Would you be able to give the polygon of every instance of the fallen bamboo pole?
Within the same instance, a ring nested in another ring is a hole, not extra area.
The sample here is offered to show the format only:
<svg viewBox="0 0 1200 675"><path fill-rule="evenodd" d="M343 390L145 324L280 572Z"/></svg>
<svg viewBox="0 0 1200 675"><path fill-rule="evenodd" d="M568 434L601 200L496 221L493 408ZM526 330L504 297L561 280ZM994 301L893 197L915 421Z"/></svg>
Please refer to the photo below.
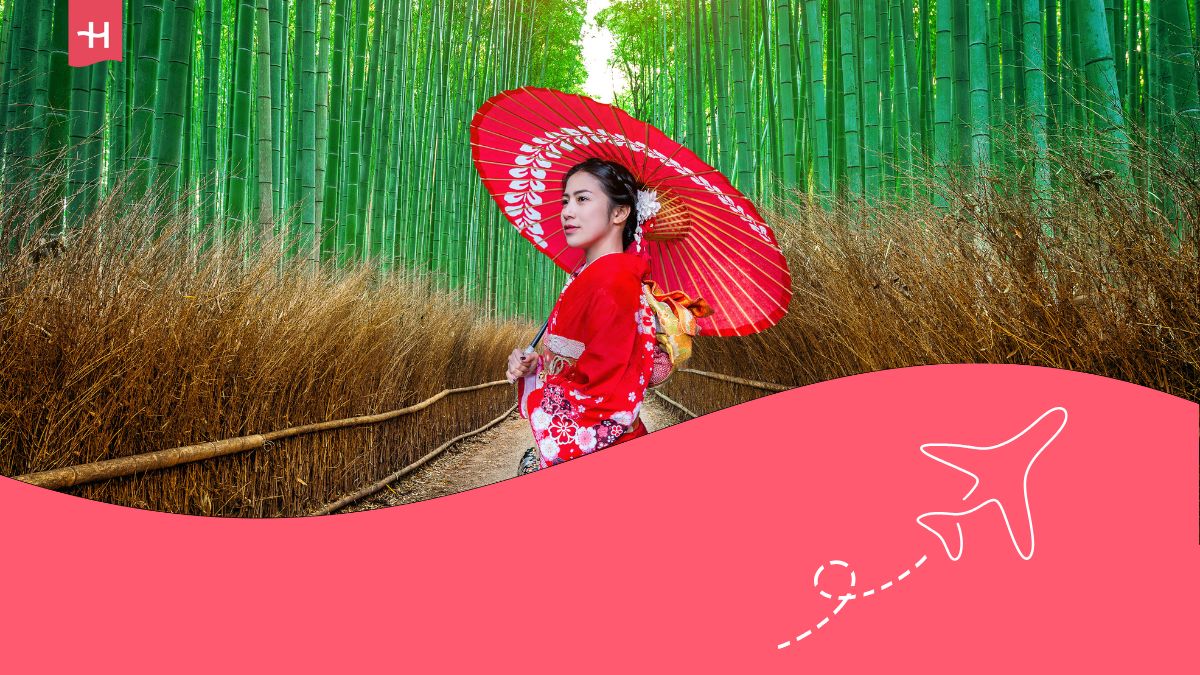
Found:
<svg viewBox="0 0 1200 675"><path fill-rule="evenodd" d="M451 445L463 439L483 432L498 424L510 415L518 406L514 404L505 413L477 429L467 432L448 441L415 462L379 481L314 511L308 515L312 516L329 515L345 507L380 491L385 487L424 465Z"/></svg>
<svg viewBox="0 0 1200 675"><path fill-rule="evenodd" d="M679 372L685 372L715 379L744 385L770 391L779 392L788 390L794 388L789 386L752 380L721 374L684 368Z"/></svg>
<svg viewBox="0 0 1200 675"><path fill-rule="evenodd" d="M268 443L291 437L332 430L380 423L421 410L450 394L464 393L502 384L510 384L506 379L477 385L444 390L426 400L408 407L388 412L311 424L270 432L173 448L27 474L13 478L36 486L54 489L76 486L102 480L126 476L136 473L165 468L260 448Z"/></svg>

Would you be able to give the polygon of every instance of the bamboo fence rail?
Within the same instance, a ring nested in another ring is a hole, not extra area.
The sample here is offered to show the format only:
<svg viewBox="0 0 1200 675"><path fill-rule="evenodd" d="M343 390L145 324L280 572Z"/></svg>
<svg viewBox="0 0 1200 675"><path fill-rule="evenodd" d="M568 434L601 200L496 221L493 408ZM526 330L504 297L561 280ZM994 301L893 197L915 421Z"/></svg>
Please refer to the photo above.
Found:
<svg viewBox="0 0 1200 675"><path fill-rule="evenodd" d="M788 390L794 388L789 386L752 380L726 375L684 368L679 371L698 375L714 379L748 386L770 391L779 392Z"/></svg>
<svg viewBox="0 0 1200 675"><path fill-rule="evenodd" d="M100 480L127 476L135 473L161 469L211 458L235 454L263 447L269 443L292 437L319 432L381 423L424 409L448 395L468 392L508 383L505 379L472 386L444 390L417 404L389 412L311 424L270 432L174 448L16 476L15 479L37 486L53 489L82 485Z"/></svg>
<svg viewBox="0 0 1200 675"><path fill-rule="evenodd" d="M287 438L333 430L378 424L425 409L448 395L468 392L508 383L505 379L466 387L446 389L419 403L393 411L305 425L269 432L173 448L16 476L15 480L50 489L60 489L225 456L262 448L268 444ZM514 406L486 425L453 438L413 463L377 482L315 511L310 515L326 515L375 493L431 460L455 442L490 429L512 413ZM788 390L788 386L691 369L681 371L713 379L776 392ZM692 418L699 416L680 403L657 391L651 390L658 397Z"/></svg>

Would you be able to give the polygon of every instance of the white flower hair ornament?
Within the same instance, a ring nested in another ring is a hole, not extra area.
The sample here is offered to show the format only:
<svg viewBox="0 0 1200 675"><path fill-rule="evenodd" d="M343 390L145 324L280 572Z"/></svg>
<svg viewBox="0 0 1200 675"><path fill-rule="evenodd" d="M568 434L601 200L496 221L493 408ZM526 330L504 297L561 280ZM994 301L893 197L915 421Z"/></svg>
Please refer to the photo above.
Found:
<svg viewBox="0 0 1200 675"><path fill-rule="evenodd" d="M657 192L653 190L637 190L636 202L637 224L634 236L635 248L639 253L642 248L642 237L645 224L656 216L662 206L657 199Z"/></svg>

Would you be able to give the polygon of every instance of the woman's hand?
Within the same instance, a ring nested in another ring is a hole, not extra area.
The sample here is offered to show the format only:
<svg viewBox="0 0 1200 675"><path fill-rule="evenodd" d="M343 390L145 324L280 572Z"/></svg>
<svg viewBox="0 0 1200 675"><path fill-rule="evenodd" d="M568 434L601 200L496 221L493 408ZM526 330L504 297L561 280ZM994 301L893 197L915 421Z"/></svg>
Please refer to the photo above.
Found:
<svg viewBox="0 0 1200 675"><path fill-rule="evenodd" d="M514 382L518 379L527 375L532 371L538 357L537 353L532 352L527 355L519 348L513 350L508 359L508 368L506 374L507 379L510 383Z"/></svg>

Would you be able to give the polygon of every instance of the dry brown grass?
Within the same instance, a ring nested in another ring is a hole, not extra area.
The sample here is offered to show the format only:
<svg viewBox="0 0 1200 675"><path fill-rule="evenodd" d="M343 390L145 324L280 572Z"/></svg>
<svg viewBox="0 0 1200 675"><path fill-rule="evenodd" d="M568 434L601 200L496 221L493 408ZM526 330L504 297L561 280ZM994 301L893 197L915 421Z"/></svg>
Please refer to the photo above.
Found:
<svg viewBox="0 0 1200 675"><path fill-rule="evenodd" d="M13 475L315 422L399 409L448 388L502 379L506 354L532 331L529 325L487 321L479 310L417 278L380 277L365 267L334 272L316 270L302 261L283 263L278 239L262 241L260 252L246 259L232 246L198 255L180 234L181 220L156 220L164 234L154 237L156 221L142 205L126 207L116 198L107 200L62 247L30 245L0 256L0 474ZM293 439L258 451L71 489L71 494L125 505L187 514L244 516L299 515L403 467L447 439L481 425L512 404L512 388L503 386L449 397L424 411L382 425ZM41 220L30 208L10 204L0 212L3 240Z"/></svg>
<svg viewBox="0 0 1200 675"><path fill-rule="evenodd" d="M295 425L401 408L447 388L501 378L506 352L532 332L530 325L486 321L454 295L437 292L420 278L378 277L366 268L331 273L280 260L278 240L267 240L248 263L234 248L198 255L182 243L169 218L163 236L153 237L156 220L142 206L126 207L112 198L60 250L47 243L0 254L0 473L12 475ZM789 314L772 330L744 339L700 338L691 368L796 386L882 369L938 363L1019 363L1091 372L1200 401L1200 262L1195 228L1200 208L1200 168L1158 155L1135 160L1152 169L1149 198L1089 165L1086 148L1058 157L1057 187L1039 212L1022 175L967 189L968 181L937 187L951 204L945 211L919 201L825 211L800 198L766 211L792 268L794 295ZM450 437L482 425L512 403L512 389L499 387L442 401L425 411L382 426L294 439L260 451L71 490L83 497L181 513L246 516L298 515L394 471ZM701 414L768 393L681 372L666 385L663 392ZM0 236L25 230L45 213L9 202L17 190L0 197ZM1056 230L1054 239L1039 236L1044 221Z"/></svg>
<svg viewBox="0 0 1200 675"><path fill-rule="evenodd" d="M945 211L918 202L826 211L799 199L768 212L793 272L793 296L788 315L778 325L758 335L740 339L700 338L690 368L797 386L883 369L943 363L1015 363L1082 371L1132 382L1195 401L1200 400L1200 266L1196 237L1200 203L1200 170L1188 160L1164 161L1161 154L1150 157L1152 196L1149 200L1089 163L1086 147L1058 158L1059 185L1044 206L1057 236L1045 239L1025 175L990 182L983 189L965 190L966 180L947 186L927 186L945 194L951 206ZM674 376L663 391L701 415L770 393L685 373ZM1167 236L1183 227L1182 242ZM1135 160L1147 165L1145 154Z"/></svg>

